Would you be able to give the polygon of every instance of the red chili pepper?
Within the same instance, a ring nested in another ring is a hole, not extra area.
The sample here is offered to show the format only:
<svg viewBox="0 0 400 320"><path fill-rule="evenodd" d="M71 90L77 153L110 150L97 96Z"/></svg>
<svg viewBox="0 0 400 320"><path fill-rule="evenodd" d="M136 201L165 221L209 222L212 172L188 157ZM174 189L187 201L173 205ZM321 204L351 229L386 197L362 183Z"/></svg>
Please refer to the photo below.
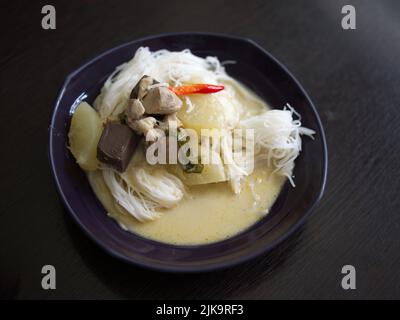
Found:
<svg viewBox="0 0 400 320"><path fill-rule="evenodd" d="M202 84L194 84L190 85L187 85L175 87L169 87L169 89L177 95L201 94L205 94L218 92L224 89L223 85Z"/></svg>

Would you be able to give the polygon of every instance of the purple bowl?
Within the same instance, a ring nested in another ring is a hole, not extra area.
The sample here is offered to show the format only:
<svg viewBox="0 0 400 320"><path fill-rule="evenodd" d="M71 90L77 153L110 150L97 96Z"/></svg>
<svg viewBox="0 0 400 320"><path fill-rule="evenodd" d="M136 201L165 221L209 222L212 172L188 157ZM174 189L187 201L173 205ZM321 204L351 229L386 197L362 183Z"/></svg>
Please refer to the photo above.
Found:
<svg viewBox="0 0 400 320"><path fill-rule="evenodd" d="M327 170L327 147L321 121L313 104L305 91L299 83L281 63L253 41L247 39L215 34L193 33L181 33L155 36L141 39L121 45L94 58L67 76L56 102L49 131L49 154L52 171L58 191L64 204L78 225L101 247L112 255L130 263L158 270L174 272L195 272L208 271L232 266L250 259L271 249L290 235L304 222L306 217L322 196L326 180ZM164 49L175 50L191 49L194 54L204 57L208 55L217 56L222 60L234 60L238 63L227 66L228 73L252 89L272 106L281 107L289 102L302 115L302 124L317 131L315 140L304 139L303 151L297 160L294 173L297 187L292 189L287 183L271 210L270 214L248 229L229 239L210 244L191 246L179 246L160 243L122 230L115 221L106 216L106 211L93 193L84 173L75 162L67 147L67 135L73 108L82 100L92 103L106 79L117 66L130 59L139 46L147 46L152 50Z"/></svg>

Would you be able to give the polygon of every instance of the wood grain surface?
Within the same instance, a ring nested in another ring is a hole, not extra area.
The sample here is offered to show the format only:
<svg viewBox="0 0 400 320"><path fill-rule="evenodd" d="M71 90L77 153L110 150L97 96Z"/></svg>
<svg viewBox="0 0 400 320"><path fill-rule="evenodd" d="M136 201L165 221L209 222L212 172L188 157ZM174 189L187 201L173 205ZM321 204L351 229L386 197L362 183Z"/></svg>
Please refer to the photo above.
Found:
<svg viewBox="0 0 400 320"><path fill-rule="evenodd" d="M34 299L98 298L165 299L373 299L400 299L400 176L399 172L400 152L400 1L333 1L329 0L277 1L119 1L48 1L57 9L57 30L41 29L41 8L47 1L3 1L1 5L0 85L0 142L1 148L0 187L0 295L7 298ZM110 257L89 240L75 224L60 202L51 176L47 154L48 127L56 95L67 74L89 59L109 48L144 36L173 31L208 31L248 37L259 43L287 66L304 86L317 106L326 131L329 151L328 185L323 199L301 230L270 253L242 265L220 272L192 275L164 274L133 267ZM46 264L55 265L57 272L57 290L44 291L41 287L41 267ZM341 7L348 2L355 6L357 15L357 29L344 31L341 27ZM341 287L341 267L347 264L354 265L357 271L357 289L344 291Z"/></svg>

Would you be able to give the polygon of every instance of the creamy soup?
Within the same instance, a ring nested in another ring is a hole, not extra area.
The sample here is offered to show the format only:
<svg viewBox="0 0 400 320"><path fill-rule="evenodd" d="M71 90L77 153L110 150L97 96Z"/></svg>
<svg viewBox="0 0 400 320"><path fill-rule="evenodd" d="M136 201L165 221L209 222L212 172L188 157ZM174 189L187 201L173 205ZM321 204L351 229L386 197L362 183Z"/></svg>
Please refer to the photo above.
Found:
<svg viewBox="0 0 400 320"><path fill-rule="evenodd" d="M167 243L183 245L204 244L222 240L230 237L246 229L266 215L278 196L286 178L272 173L270 169L264 168L257 168L242 184L242 190L240 194L234 194L226 182L194 186L190 187L189 193L176 207L169 209L164 209L161 217L154 221L140 222L127 213L123 213L122 208L117 208L113 199L104 182L100 171L95 171L88 174L90 182L95 193L100 200L110 216L116 220L123 228L147 238Z"/></svg>

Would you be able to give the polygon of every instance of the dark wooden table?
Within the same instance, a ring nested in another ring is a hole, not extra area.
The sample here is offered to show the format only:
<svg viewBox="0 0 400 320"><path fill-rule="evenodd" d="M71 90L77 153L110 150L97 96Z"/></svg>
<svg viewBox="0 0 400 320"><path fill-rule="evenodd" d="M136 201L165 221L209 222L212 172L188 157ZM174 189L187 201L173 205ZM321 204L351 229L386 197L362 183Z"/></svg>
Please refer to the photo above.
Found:
<svg viewBox="0 0 400 320"><path fill-rule="evenodd" d="M400 298L400 176L399 172L400 152L400 1L218 1L105 1L83 0L79 1L10 1L1 4L0 117L1 164L0 173L0 290L3 297L30 298L158 298L236 298L265 299L278 298L303 299ZM325 196L305 225L293 236L271 252L255 260L225 271L195 275L179 275L158 273L130 266L110 257L89 240L75 224L60 202L51 176L47 154L48 127L55 97L66 75L81 64L104 50L143 36L174 31L210 31L248 37L258 42L288 67L306 88L318 108L326 131L329 150L329 176ZM41 27L41 7L48 2L56 6L57 14L57 29L44 31ZM41 267L47 264L55 265L57 272L57 290L44 291L41 287ZM349 2L356 7L357 29L344 31L341 26L341 7ZM353 265L357 272L357 289L344 291L341 287L341 267L347 264Z"/></svg>

